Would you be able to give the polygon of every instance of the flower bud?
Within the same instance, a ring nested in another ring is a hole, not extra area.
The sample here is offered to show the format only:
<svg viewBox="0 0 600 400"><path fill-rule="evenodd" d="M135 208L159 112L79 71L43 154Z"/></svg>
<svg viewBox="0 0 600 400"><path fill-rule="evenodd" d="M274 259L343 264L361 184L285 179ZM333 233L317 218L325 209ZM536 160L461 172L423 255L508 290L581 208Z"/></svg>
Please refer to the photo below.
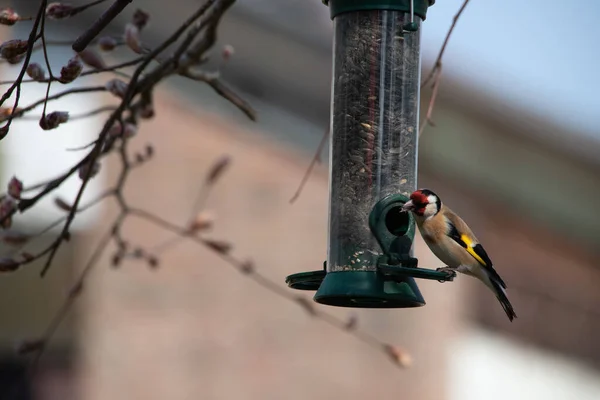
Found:
<svg viewBox="0 0 600 400"><path fill-rule="evenodd" d="M240 266L241 273L242 272L246 274L250 274L253 273L255 269L254 264L251 260L246 260L245 262L244 260Z"/></svg>
<svg viewBox="0 0 600 400"><path fill-rule="evenodd" d="M222 175L226 169L229 165L231 160L228 155L223 155L213 164L211 168L208 172L206 178L206 184L214 184Z"/></svg>
<svg viewBox="0 0 600 400"><path fill-rule="evenodd" d="M117 46L117 42L114 38L107 36L103 36L105 37L101 37L98 41L99 48L104 51L111 51Z"/></svg>
<svg viewBox="0 0 600 400"><path fill-rule="evenodd" d="M10 60L23 55L27 52L28 41L24 40L14 39L13 40L9 40L5 42L0 45L0 56L5 59Z"/></svg>
<svg viewBox="0 0 600 400"><path fill-rule="evenodd" d="M0 119L4 119L9 116L13 113L13 108L11 107L0 107Z"/></svg>
<svg viewBox="0 0 600 400"><path fill-rule="evenodd" d="M20 265L20 263L13 259L9 257L1 257L0 260L0 272L10 272L14 271L18 269Z"/></svg>
<svg viewBox="0 0 600 400"><path fill-rule="evenodd" d="M94 50L90 48L86 48L86 49L78 53L79 56L82 62L93 68L101 70L106 68L106 64L99 54Z"/></svg>
<svg viewBox="0 0 600 400"><path fill-rule="evenodd" d="M0 9L0 24L3 25L13 25L20 20L20 18L18 14L11 8L2 8L4 9Z"/></svg>
<svg viewBox="0 0 600 400"><path fill-rule="evenodd" d="M88 174L89 174L89 179L97 175L97 174L100 170L100 163L96 162L93 163L93 166L88 160L88 162L81 166L78 171L78 175L81 180L85 180Z"/></svg>
<svg viewBox="0 0 600 400"><path fill-rule="evenodd" d="M206 212L202 212L197 215L195 219L188 225L188 232L192 234L200 231L204 231L209 229L213 226L214 220L214 216Z"/></svg>
<svg viewBox="0 0 600 400"><path fill-rule="evenodd" d="M28 76L34 80L39 82L45 80L45 71L41 65L37 63L30 63L28 66L26 71Z"/></svg>
<svg viewBox="0 0 600 400"><path fill-rule="evenodd" d="M25 58L26 54L20 54L13 57L5 59L9 63L7 64L15 65L20 64L23 60Z"/></svg>
<svg viewBox="0 0 600 400"><path fill-rule="evenodd" d="M108 136L115 137L119 137L122 133L123 130L120 122L119 121L115 121L111 127L108 132Z"/></svg>
<svg viewBox="0 0 600 400"><path fill-rule="evenodd" d="M46 10L46 17L57 20L67 18L71 16L76 9L76 8L70 5L58 2L54 2L47 5Z"/></svg>
<svg viewBox="0 0 600 400"><path fill-rule="evenodd" d="M111 93L116 96L120 98L124 98L128 88L128 84L125 82L119 79L112 79L105 84L106 89Z"/></svg>
<svg viewBox="0 0 600 400"><path fill-rule="evenodd" d="M29 241L30 237L28 235L14 231L5 231L3 235L2 236L2 242L3 242L9 245L16 246L21 246L25 244Z"/></svg>
<svg viewBox="0 0 600 400"><path fill-rule="evenodd" d="M402 349L396 346L387 344L384 346L384 350L392 360L394 362L398 365L402 367L410 367L412 363L412 358L409 353Z"/></svg>
<svg viewBox="0 0 600 400"><path fill-rule="evenodd" d="M126 24L124 36L125 36L125 41L129 48L135 52L135 53L142 54L142 50L141 41L139 35L139 29L131 23Z"/></svg>
<svg viewBox="0 0 600 400"><path fill-rule="evenodd" d="M61 210L67 212L71 212L73 209L73 207L63 199L58 197L54 200L55 205Z"/></svg>
<svg viewBox="0 0 600 400"><path fill-rule="evenodd" d="M224 61L229 61L230 58L234 55L235 51L233 46L229 45L225 45L222 50L222 54L221 54Z"/></svg>
<svg viewBox="0 0 600 400"><path fill-rule="evenodd" d="M8 216L11 215L16 208L16 202L11 196L5 196L0 202L0 218L1 222L0 226L5 229L9 228L12 224L12 217Z"/></svg>
<svg viewBox="0 0 600 400"><path fill-rule="evenodd" d="M132 20L133 25L137 27L139 29L137 30L142 30L147 24L149 20L150 16L148 13L140 9L137 9L134 14Z"/></svg>
<svg viewBox="0 0 600 400"><path fill-rule="evenodd" d="M44 130L49 130L57 128L60 124L68 121L69 117L69 113L62 111L56 111L51 113L47 114L41 118L39 123L40 127Z"/></svg>
<svg viewBox="0 0 600 400"><path fill-rule="evenodd" d="M77 55L68 61L67 65L62 67L60 73L59 82L64 84L69 83L75 80L80 74L83 68L83 64Z"/></svg>
<svg viewBox="0 0 600 400"><path fill-rule="evenodd" d="M210 239L204 239L203 243L208 247L218 253L223 254L227 254L231 251L232 247L232 245L226 241Z"/></svg>
<svg viewBox="0 0 600 400"><path fill-rule="evenodd" d="M23 262L30 262L34 260L35 258L36 257L32 254L28 252L21 252L21 254L20 255L23 260Z"/></svg>
<svg viewBox="0 0 600 400"><path fill-rule="evenodd" d="M9 195L15 199L20 199L22 190L23 190L23 184L20 180L13 176L10 181L9 181L7 190Z"/></svg>
<svg viewBox="0 0 600 400"><path fill-rule="evenodd" d="M126 138L130 138L134 137L137 133L138 128L137 127L136 125L130 123L126 123L124 129L123 136Z"/></svg>
<svg viewBox="0 0 600 400"><path fill-rule="evenodd" d="M138 114L140 118L145 119L149 119L154 117L155 113L152 103L144 103L140 108Z"/></svg>
<svg viewBox="0 0 600 400"><path fill-rule="evenodd" d="M157 257L153 256L149 256L147 259L148 265L153 269L158 267L159 265L159 261Z"/></svg>
<svg viewBox="0 0 600 400"><path fill-rule="evenodd" d="M114 269L115 268L119 267L123 259L123 254L122 252L118 252L114 254L111 259L111 265Z"/></svg>

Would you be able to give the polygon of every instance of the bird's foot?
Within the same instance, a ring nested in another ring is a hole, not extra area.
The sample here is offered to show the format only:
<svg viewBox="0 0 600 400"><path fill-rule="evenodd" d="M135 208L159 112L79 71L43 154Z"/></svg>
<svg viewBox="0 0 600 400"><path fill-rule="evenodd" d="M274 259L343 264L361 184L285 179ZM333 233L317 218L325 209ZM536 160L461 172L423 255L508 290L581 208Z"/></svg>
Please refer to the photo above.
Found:
<svg viewBox="0 0 600 400"><path fill-rule="evenodd" d="M445 273L449 276L448 277L446 280L439 280L439 282L452 281L456 276L456 271L454 268L448 267L440 267L442 268L437 268L436 271Z"/></svg>

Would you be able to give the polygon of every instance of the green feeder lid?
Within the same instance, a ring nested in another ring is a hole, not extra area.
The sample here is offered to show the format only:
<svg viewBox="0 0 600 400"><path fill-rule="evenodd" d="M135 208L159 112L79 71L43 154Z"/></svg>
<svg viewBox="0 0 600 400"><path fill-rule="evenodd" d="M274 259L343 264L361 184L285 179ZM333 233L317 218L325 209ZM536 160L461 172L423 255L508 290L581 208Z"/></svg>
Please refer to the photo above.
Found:
<svg viewBox="0 0 600 400"><path fill-rule="evenodd" d="M322 0L322 3L330 7L331 19L341 13L354 11L377 10L393 10L406 12L410 12L411 8L411 2L413 2L414 9L414 13L424 20L425 20L428 7L434 6L435 0Z"/></svg>

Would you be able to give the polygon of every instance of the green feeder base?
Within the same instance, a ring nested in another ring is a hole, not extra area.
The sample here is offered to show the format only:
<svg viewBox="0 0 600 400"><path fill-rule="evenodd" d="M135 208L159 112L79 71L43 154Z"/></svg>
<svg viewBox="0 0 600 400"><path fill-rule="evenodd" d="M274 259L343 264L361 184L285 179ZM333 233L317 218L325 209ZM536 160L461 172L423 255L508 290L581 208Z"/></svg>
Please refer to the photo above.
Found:
<svg viewBox="0 0 600 400"><path fill-rule="evenodd" d="M291 289L316 291L314 301L321 304L341 307L364 308L407 308L424 306L425 302L414 278L421 279L436 280L441 282L452 281L455 275L435 270L418 268L418 260L410 255L415 229L415 222L409 214L400 212L400 208L409 199L399 194L395 194L386 197L378 202L373 208L369 217L369 226L383 252L377 259L376 270L370 271L354 269L328 272L325 263L322 270L292 274L286 278L286 282Z"/></svg>
<svg viewBox="0 0 600 400"><path fill-rule="evenodd" d="M340 271L327 273L313 299L318 303L332 306L362 308L398 308L419 307L426 304L413 278L406 278L397 281L387 280L377 271Z"/></svg>
<svg viewBox="0 0 600 400"><path fill-rule="evenodd" d="M414 279L436 280L440 282L452 281L455 275L439 271L414 267L404 267L397 265L380 264L377 271L340 271L327 273L326 270L313 271L293 274L286 277L286 282L291 289L317 291L314 297L314 301L326 305L343 307L364 308L404 308L419 307L426 304Z"/></svg>

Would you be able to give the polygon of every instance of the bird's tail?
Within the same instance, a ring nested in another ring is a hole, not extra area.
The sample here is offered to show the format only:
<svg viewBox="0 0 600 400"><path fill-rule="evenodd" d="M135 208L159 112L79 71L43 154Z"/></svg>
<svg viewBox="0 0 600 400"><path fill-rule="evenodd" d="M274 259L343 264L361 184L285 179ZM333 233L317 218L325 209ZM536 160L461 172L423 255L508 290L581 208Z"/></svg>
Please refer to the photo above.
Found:
<svg viewBox="0 0 600 400"><path fill-rule="evenodd" d="M514 318L517 318L517 316L513 308L513 307L508 298L505 290L501 283L492 277L490 277L491 286L510 321L512 322Z"/></svg>

